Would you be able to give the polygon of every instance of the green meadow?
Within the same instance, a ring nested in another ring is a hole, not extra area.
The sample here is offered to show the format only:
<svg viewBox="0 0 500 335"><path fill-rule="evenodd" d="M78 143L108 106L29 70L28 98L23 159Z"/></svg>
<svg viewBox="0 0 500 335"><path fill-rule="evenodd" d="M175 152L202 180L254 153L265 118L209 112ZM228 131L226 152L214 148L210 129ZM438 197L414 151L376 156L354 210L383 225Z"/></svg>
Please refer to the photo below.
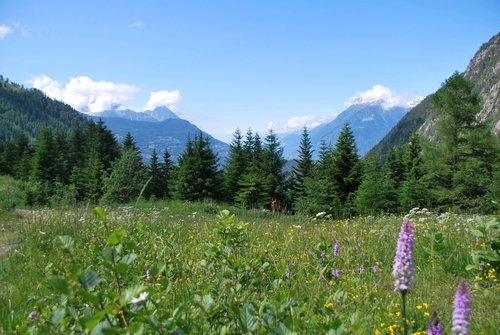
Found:
<svg viewBox="0 0 500 335"><path fill-rule="evenodd" d="M402 333L401 296L395 292L391 273L399 231L403 220L401 216L361 216L343 220L238 209L207 202L139 202L133 206L100 208L86 207L23 211L5 210L1 211L0 240L2 253L0 260L0 334L377 334L398 334ZM414 210L409 215L415 227L414 261L415 279L407 297L407 322L410 334L426 334L429 317L434 311L438 312L446 334L450 333L454 294L461 279L465 279L472 288L471 334L497 334L500 298L497 278L498 264L498 220L491 216L470 216Z"/></svg>

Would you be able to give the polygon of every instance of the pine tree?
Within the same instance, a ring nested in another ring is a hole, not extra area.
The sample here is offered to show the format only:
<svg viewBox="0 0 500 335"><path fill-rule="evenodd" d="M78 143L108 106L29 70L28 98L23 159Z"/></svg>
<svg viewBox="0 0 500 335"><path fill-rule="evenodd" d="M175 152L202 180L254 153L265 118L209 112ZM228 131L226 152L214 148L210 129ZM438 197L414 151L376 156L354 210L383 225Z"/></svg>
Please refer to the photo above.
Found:
<svg viewBox="0 0 500 335"><path fill-rule="evenodd" d="M146 168L138 152L130 149L123 152L121 157L113 164L113 168L110 175L106 179L104 185L104 191L103 201L106 203L126 203L137 199L147 179Z"/></svg>
<svg viewBox="0 0 500 335"><path fill-rule="evenodd" d="M362 181L356 193L355 203L358 212L365 215L372 214L377 214L381 212L395 212L397 209L397 194L393 186L391 179L381 173L378 163L375 159L366 159L364 163L364 172L362 177Z"/></svg>
<svg viewBox="0 0 500 335"><path fill-rule="evenodd" d="M78 125L74 128L73 128L70 134L68 142L68 162L67 167L69 171L72 171L74 167L81 167L84 165L85 159L86 146L85 141L85 135L80 125Z"/></svg>
<svg viewBox="0 0 500 335"><path fill-rule="evenodd" d="M120 148L118 143L111 131L107 128L102 120L97 123L89 122L87 130L85 133L85 142L87 146L87 151L89 152L95 151L104 167L104 171L109 171L113 163L120 155Z"/></svg>
<svg viewBox="0 0 500 335"><path fill-rule="evenodd" d="M146 189L146 198L154 197L156 199L161 199L165 197L165 194L168 189L167 180L164 175L160 165L158 155L154 148L150 159L150 163L148 167L148 175L149 181L148 185Z"/></svg>
<svg viewBox="0 0 500 335"><path fill-rule="evenodd" d="M130 132L127 132L127 133L122 143L122 151L131 150L139 151L139 150L135 142L133 137Z"/></svg>
<svg viewBox="0 0 500 335"><path fill-rule="evenodd" d="M272 129L270 129L265 139L265 142L262 154L262 172L265 177L265 183L269 199L275 199L278 201L284 200L285 192L284 188L285 180L285 174L283 170L286 161L283 157L283 149L280 144L276 135ZM259 148L256 148L256 153Z"/></svg>
<svg viewBox="0 0 500 335"><path fill-rule="evenodd" d="M403 181L405 177L405 167L403 157L403 150L400 148L391 148L387 156L385 164L385 176L390 180L391 180L396 190L399 189L400 185Z"/></svg>
<svg viewBox="0 0 500 335"><path fill-rule="evenodd" d="M239 183L241 179L248 167L247 157L251 156L245 153L242 140L242 134L238 128L234 133L232 142L230 146L229 158L225 167L223 177L224 175L224 180L225 200L231 203L234 202L237 193L238 193L240 185Z"/></svg>
<svg viewBox="0 0 500 335"><path fill-rule="evenodd" d="M217 168L218 164L217 158L210 147L209 139L204 137L201 133L193 140L189 140L186 148L179 158L179 166L177 182L177 192L181 200L196 201L206 199L218 199L220 192L221 178Z"/></svg>
<svg viewBox="0 0 500 335"><path fill-rule="evenodd" d="M442 150L443 154L440 158L443 168L440 182L437 186L441 194L446 196L442 205L450 205L469 210L491 210L491 201L486 198L488 186L493 177L494 165L499 153L498 143L489 130L487 123L478 121L476 117L481 108L479 95L473 91L473 84L457 72L445 81L443 86L433 97L434 106L441 116L441 120L438 125L439 134L442 141Z"/></svg>
<svg viewBox="0 0 500 335"><path fill-rule="evenodd" d="M57 176L57 169L56 162L57 158L56 153L56 146L53 132L48 128L43 128L40 136L37 140L33 160L33 167L31 177L32 180L40 182L48 182L50 185L54 182Z"/></svg>
<svg viewBox="0 0 500 335"><path fill-rule="evenodd" d="M164 192L164 198L171 198L174 190L173 186L177 176L177 168L171 158L169 151L166 148L163 154L163 161L160 166L162 178L164 178L165 183L164 186L165 187Z"/></svg>
<svg viewBox="0 0 500 335"><path fill-rule="evenodd" d="M314 163L312 158L313 154L312 146L307 127L304 127L303 130L299 150L297 163L293 170L293 174L294 182L292 186L294 190L294 198L299 198L305 196L305 185L304 185L306 178L310 178L313 171Z"/></svg>
<svg viewBox="0 0 500 335"><path fill-rule="evenodd" d="M335 146L332 163L329 169L329 173L332 180L338 193L339 199L343 207L348 207L352 197L360 184L361 172L361 168L359 164L359 158L354 136L348 123L345 123Z"/></svg>

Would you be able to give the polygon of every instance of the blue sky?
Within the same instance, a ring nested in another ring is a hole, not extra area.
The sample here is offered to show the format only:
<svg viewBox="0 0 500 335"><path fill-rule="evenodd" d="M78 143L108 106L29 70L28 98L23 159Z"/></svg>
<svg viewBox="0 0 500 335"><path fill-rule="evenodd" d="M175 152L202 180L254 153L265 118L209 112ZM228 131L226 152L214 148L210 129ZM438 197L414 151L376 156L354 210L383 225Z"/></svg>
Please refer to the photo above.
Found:
<svg viewBox="0 0 500 335"><path fill-rule="evenodd" d="M270 124L279 132L330 120L350 103L382 99L390 105L404 105L416 98L432 93L456 70L463 71L479 47L500 30L500 1L205 1L20 1L0 1L0 74L28 87L34 86L82 111L93 112L118 104L139 111L159 105L168 105L178 114L219 138L227 140L237 127L265 132Z"/></svg>

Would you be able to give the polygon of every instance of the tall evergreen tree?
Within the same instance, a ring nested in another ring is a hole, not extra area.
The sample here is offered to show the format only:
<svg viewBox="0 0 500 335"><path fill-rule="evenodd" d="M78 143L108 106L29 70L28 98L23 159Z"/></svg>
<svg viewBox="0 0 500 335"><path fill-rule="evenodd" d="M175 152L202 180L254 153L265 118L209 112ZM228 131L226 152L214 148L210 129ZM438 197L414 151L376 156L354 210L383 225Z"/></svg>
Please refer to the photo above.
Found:
<svg viewBox="0 0 500 335"><path fill-rule="evenodd" d="M286 161L283 157L283 150L277 137L277 136L271 128L266 136L262 156L262 172L265 177L265 182L269 199L275 199L278 201L284 200L285 192L284 188L285 180L285 174L283 170Z"/></svg>
<svg viewBox="0 0 500 335"><path fill-rule="evenodd" d="M40 182L47 182L51 185L55 181L58 173L57 168L57 160L55 139L52 130L48 128L43 128L40 136L37 140L33 160L33 165L31 177L32 180Z"/></svg>
<svg viewBox="0 0 500 335"><path fill-rule="evenodd" d="M161 199L165 197L165 194L168 189L167 180L161 168L161 164L159 162L159 158L157 153L154 148L149 163L147 174L148 173L149 182L146 191L146 197L148 198L153 197L157 199Z"/></svg>
<svg viewBox="0 0 500 335"><path fill-rule="evenodd" d="M67 166L69 171L73 170L74 167L81 167L84 165L86 148L84 131L83 131L81 126L79 124L72 129L69 136L68 145L68 161Z"/></svg>
<svg viewBox="0 0 500 335"><path fill-rule="evenodd" d="M310 178L313 172L314 163L312 158L313 152L312 146L307 127L304 127L303 130L299 148L298 157L297 163L293 170L294 185L292 185L294 192L294 196L297 198L303 197L305 194L305 182L306 178Z"/></svg>
<svg viewBox="0 0 500 335"><path fill-rule="evenodd" d="M218 199L221 182L219 172L217 167L218 163L217 158L210 147L209 139L204 137L201 133L192 140L189 140L186 148L179 158L179 166L177 182L177 188L178 196L183 200L196 201L206 199Z"/></svg>
<svg viewBox="0 0 500 335"><path fill-rule="evenodd" d="M240 186L240 181L247 169L248 162L247 158L252 154L246 154L243 146L242 135L239 129L237 129L234 134L230 149L228 160L224 170L224 178L225 200L231 203L234 202L237 193L238 193ZM250 146L249 150L251 150Z"/></svg>
<svg viewBox="0 0 500 335"><path fill-rule="evenodd" d="M171 198L174 190L174 182L177 176L177 168L171 158L169 151L166 148L163 154L163 161L160 166L161 174L165 181L164 188L165 186L164 193L164 198Z"/></svg>
<svg viewBox="0 0 500 335"><path fill-rule="evenodd" d="M411 208L420 207L430 207L431 201L429 193L423 179L422 180L423 174L422 149L420 142L420 139L417 133L413 132L409 140L404 149L403 156L404 167L405 167L404 179L399 188L399 196L400 208L405 212L409 211Z"/></svg>
<svg viewBox="0 0 500 335"><path fill-rule="evenodd" d="M122 149L123 151L128 150L132 150L139 151L139 150L135 142L133 137L130 132L127 132L127 133L122 143Z"/></svg>
<svg viewBox="0 0 500 335"><path fill-rule="evenodd" d="M103 165L105 171L110 171L112 164L120 155L120 148L116 139L110 130L109 130L101 119L98 123L89 122L87 130L85 133L85 142L89 153L94 150L97 154Z"/></svg>
<svg viewBox="0 0 500 335"><path fill-rule="evenodd" d="M385 175L388 179L392 181L395 189L399 189L400 185L403 181L405 177L405 167L403 157L403 148L391 148L386 159L385 166Z"/></svg>
<svg viewBox="0 0 500 335"><path fill-rule="evenodd" d="M146 168L139 153L132 149L130 149L123 152L122 156L113 164L113 168L110 175L105 179L103 201L107 203L126 203L137 199L147 179Z"/></svg>
<svg viewBox="0 0 500 335"><path fill-rule="evenodd" d="M348 123L345 123L337 140L333 154L333 160L329 170L331 178L337 190L340 202L345 207L349 206L352 197L360 184L361 172L361 167L359 164L359 158L354 136Z"/></svg>
<svg viewBox="0 0 500 335"><path fill-rule="evenodd" d="M364 172L362 177L362 181L356 193L356 197L355 202L358 212L365 215L370 214L377 214L381 212L395 212L397 209L397 194L393 186L392 180L388 176L384 176L380 170L378 163L375 159L366 159L364 162Z"/></svg>
<svg viewBox="0 0 500 335"><path fill-rule="evenodd" d="M494 165L498 155L498 143L491 133L486 123L478 121L476 117L481 108L479 95L473 91L473 84L457 72L447 79L443 86L433 97L434 106L441 116L441 120L438 125L439 134L443 144L443 154L441 161L445 167L443 177L440 184L441 194L445 194L447 199L442 205L450 205L469 210L487 209L491 210L491 201L486 198L488 187L493 177Z"/></svg>

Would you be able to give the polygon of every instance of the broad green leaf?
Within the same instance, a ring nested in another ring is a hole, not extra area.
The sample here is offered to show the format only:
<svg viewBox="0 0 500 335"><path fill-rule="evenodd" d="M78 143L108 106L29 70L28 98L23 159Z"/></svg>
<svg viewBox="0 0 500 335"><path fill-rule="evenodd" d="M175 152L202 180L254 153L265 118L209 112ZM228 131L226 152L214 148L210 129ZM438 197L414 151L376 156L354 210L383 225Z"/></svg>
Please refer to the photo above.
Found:
<svg viewBox="0 0 500 335"><path fill-rule="evenodd" d="M132 287L131 287L124 290L120 298L120 305L122 306L126 305L131 302L134 298L138 297L140 293L144 292L146 289L146 287L142 285L137 285Z"/></svg>
<svg viewBox="0 0 500 335"><path fill-rule="evenodd" d="M66 314L66 311L64 307L62 307L57 309L51 314L50 321L53 325L57 325L62 322Z"/></svg>
<svg viewBox="0 0 500 335"><path fill-rule="evenodd" d="M80 277L80 281L83 286L86 290L90 290L98 284L100 283L101 279L98 274L90 270L85 270L81 273Z"/></svg>
<svg viewBox="0 0 500 335"><path fill-rule="evenodd" d="M70 293L68 281L64 278L59 276L53 276L49 278L49 284L51 288L60 293L67 295Z"/></svg>
<svg viewBox="0 0 500 335"><path fill-rule="evenodd" d="M110 245L115 245L119 244L123 240L126 235L126 231L123 229L119 229L114 231L107 237L107 240Z"/></svg>
<svg viewBox="0 0 500 335"><path fill-rule="evenodd" d="M133 253L131 253L124 256L120 259L120 262L125 264L129 265L138 257L137 254Z"/></svg>
<svg viewBox="0 0 500 335"><path fill-rule="evenodd" d="M71 251L73 250L74 244L74 240L71 236L65 235L63 236L58 236L57 239L61 245L63 249L65 249Z"/></svg>
<svg viewBox="0 0 500 335"><path fill-rule="evenodd" d="M244 331L249 332L253 332L257 329L258 323L257 314L256 316L256 311L253 305L246 303L240 311L240 320Z"/></svg>
<svg viewBox="0 0 500 335"><path fill-rule="evenodd" d="M98 217L101 221L105 221L106 219L106 215L105 210L101 207L96 207L95 206L94 211Z"/></svg>

